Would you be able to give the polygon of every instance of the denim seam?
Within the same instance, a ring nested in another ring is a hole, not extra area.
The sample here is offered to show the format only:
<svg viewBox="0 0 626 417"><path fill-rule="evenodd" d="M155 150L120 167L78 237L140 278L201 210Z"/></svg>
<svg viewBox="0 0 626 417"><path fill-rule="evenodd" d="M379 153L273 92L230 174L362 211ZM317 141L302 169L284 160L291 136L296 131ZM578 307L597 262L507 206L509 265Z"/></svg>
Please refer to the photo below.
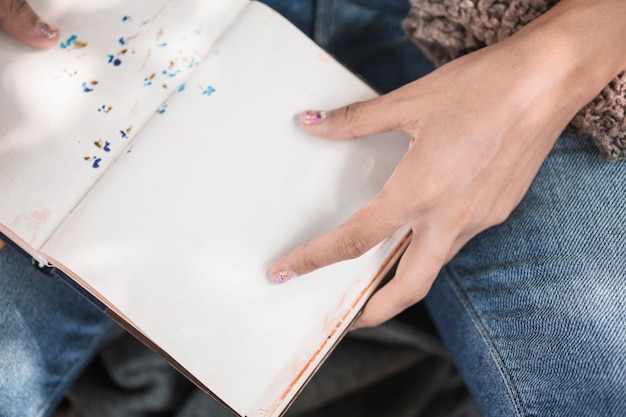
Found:
<svg viewBox="0 0 626 417"><path fill-rule="evenodd" d="M522 417L528 415L523 404L518 388L508 368L503 361L502 356L497 347L489 336L489 331L470 301L469 298L458 282L458 278L451 267L448 266L444 268L450 273L445 275L453 290L456 294L464 309L466 310L474 325L488 349L506 386L514 408L518 417Z"/></svg>

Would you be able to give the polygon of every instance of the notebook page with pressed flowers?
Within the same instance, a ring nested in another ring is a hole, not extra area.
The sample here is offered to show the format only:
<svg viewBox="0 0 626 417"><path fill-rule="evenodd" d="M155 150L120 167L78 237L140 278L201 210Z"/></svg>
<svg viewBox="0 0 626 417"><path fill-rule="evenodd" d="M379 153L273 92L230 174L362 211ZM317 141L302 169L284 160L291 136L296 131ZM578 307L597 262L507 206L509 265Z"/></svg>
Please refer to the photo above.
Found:
<svg viewBox="0 0 626 417"><path fill-rule="evenodd" d="M163 102L181 86L189 73L204 59L210 59L209 53L214 42L248 4L248 0L168 0L131 2L107 0L78 1L74 0L32 0L32 6L62 29L59 45L44 51L24 46L0 31L0 191L0 231L16 241L41 263L46 263L37 251L91 187L128 148L143 125L158 112Z"/></svg>

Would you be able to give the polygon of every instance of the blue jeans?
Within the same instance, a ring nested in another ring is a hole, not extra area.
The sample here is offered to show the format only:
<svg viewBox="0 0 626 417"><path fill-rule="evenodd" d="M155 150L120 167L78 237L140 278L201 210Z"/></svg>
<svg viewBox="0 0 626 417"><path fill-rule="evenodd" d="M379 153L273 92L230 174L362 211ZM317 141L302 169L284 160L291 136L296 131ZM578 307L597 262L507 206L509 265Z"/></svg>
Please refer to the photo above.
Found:
<svg viewBox="0 0 626 417"><path fill-rule="evenodd" d="M0 253L0 417L38 417L47 415L52 412L66 390L93 356L115 325L108 317L63 282L43 274L32 266L26 256L7 245Z"/></svg>
<svg viewBox="0 0 626 417"><path fill-rule="evenodd" d="M522 416L626 416L626 225L624 213L626 206L626 161L613 164L601 161L594 146L587 140L565 136L560 138L523 201L504 224L487 230L475 238L442 270L425 301L449 350L485 415Z"/></svg>
<svg viewBox="0 0 626 417"><path fill-rule="evenodd" d="M626 162L605 163L589 141L562 135L521 204L506 222L477 236L442 270L425 302L438 329L484 416L626 416L626 225L623 220L626 207ZM0 416L45 416L115 325L63 284L40 274L10 248L0 251ZM408 0L265 0L340 60L384 93L428 72L432 68L404 36L398 25L408 10Z"/></svg>

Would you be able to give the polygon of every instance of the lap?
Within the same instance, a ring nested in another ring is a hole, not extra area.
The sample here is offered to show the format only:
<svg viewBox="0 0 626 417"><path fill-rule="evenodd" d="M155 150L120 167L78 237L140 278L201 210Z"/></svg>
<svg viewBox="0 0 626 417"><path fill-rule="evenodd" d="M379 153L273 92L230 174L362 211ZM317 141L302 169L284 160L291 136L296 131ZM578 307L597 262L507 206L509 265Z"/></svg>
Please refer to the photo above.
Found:
<svg viewBox="0 0 626 417"><path fill-rule="evenodd" d="M592 145L584 140L564 137L559 141L520 206L506 222L477 236L442 270L426 300L432 318L485 415L625 415L626 370L626 307L623 299L626 292L626 230L622 221L626 192L626 163L603 163ZM28 411L56 401L113 326L110 320L59 281L42 276L11 248L0 251L0 323L4 332L0 344L0 415L38 415ZM323 0L294 2L282 0L264 1L286 15L324 47L381 91L388 91L421 76L431 68L422 55L403 35L399 25L409 7L406 1Z"/></svg>
<svg viewBox="0 0 626 417"><path fill-rule="evenodd" d="M624 299L626 292L626 231L622 220L626 199L626 162L608 163L600 159L594 147L586 139L563 137L559 140L521 204L506 222L477 236L443 269L427 298L428 307L444 339L485 415L626 415L626 303Z"/></svg>
<svg viewBox="0 0 626 417"><path fill-rule="evenodd" d="M360 76L375 88L384 93L416 79L432 70L432 65L405 35L401 27L401 21L407 14L410 6L407 0L262 0L295 24L304 32L339 61Z"/></svg>
<svg viewBox="0 0 626 417"><path fill-rule="evenodd" d="M51 413L55 405L115 326L112 321L62 282L42 274L34 268L26 257L8 246L0 251L0 323L2 330L0 347L0 416L42 416ZM397 9L392 20L385 20L369 29L362 19L367 17L370 23L375 20L382 3L368 11L368 2L332 1L328 0L316 1L308 0L296 2L277 0L265 1L288 17L303 30L337 55L340 60L365 73L374 85L381 89L391 89L414 77L399 61L409 61L411 56L420 55L414 48L399 48L409 51L407 55L392 53L388 48L396 42L388 42L386 46L364 49L358 54L350 53L351 37L365 36L367 31L371 37L393 24L395 37L403 38L398 19L405 13L409 6L402 0L400 14ZM385 65L395 63L397 77L375 77L374 72L384 72L372 65L365 65L364 59L370 56L391 57ZM350 12L334 14L342 9ZM372 42L362 42L364 47Z"/></svg>

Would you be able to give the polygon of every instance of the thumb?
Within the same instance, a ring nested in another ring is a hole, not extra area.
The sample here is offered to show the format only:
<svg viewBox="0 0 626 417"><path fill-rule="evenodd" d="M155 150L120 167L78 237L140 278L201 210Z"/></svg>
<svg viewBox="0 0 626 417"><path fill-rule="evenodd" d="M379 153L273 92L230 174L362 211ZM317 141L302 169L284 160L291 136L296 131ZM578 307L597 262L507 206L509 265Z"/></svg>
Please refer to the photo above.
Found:
<svg viewBox="0 0 626 417"><path fill-rule="evenodd" d="M0 27L15 38L29 45L39 48L46 48L55 44L59 36L59 32L57 28L45 22L35 13L27 2L23 0L0 0Z"/></svg>
<svg viewBox="0 0 626 417"><path fill-rule="evenodd" d="M354 103L344 107L328 111L318 110L308 110L300 113L299 118L300 126L309 133L319 137L331 139L351 139L383 132L399 130L400 124L398 123L397 112L393 111L394 102L390 95L384 95L371 100Z"/></svg>

